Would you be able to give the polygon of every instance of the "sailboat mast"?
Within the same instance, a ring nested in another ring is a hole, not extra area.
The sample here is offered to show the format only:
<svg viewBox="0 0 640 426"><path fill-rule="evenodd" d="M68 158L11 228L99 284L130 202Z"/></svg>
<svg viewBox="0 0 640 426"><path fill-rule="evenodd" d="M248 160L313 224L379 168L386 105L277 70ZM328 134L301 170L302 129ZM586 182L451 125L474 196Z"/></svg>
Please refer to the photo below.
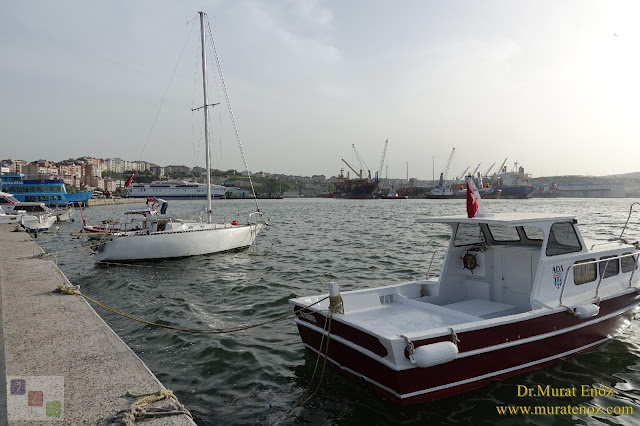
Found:
<svg viewBox="0 0 640 426"><path fill-rule="evenodd" d="M209 137L208 124L209 120L208 109L207 86L206 69L205 33L204 30L204 12L199 12L201 28L202 64L203 81L204 113L205 148L206 162L206 173L207 195L207 209L208 223L212 223L212 211L210 167L210 154Z"/></svg>

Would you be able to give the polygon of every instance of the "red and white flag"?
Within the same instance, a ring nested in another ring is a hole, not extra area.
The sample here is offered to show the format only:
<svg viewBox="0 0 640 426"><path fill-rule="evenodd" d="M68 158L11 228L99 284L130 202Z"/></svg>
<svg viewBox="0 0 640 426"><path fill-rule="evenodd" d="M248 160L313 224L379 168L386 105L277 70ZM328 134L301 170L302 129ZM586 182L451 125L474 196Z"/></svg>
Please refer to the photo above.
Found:
<svg viewBox="0 0 640 426"><path fill-rule="evenodd" d="M476 216L481 217L485 216L482 200L476 187L471 176L467 177L467 209L468 217L472 218Z"/></svg>
<svg viewBox="0 0 640 426"><path fill-rule="evenodd" d="M132 182L134 177L135 171L132 172L132 173L125 183L125 187L129 187L130 186Z"/></svg>
<svg viewBox="0 0 640 426"><path fill-rule="evenodd" d="M468 179L467 184L467 194L466 203L468 218L474 218L478 210L479 206L478 200L473 190Z"/></svg>

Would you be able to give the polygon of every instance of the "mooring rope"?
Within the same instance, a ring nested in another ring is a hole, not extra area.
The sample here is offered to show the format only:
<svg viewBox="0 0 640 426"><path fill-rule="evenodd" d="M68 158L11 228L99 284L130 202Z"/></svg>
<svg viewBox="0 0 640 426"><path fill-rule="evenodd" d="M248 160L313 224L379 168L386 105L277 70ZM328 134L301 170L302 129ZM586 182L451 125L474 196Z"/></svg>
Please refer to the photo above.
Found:
<svg viewBox="0 0 640 426"><path fill-rule="evenodd" d="M129 319L149 325L163 328L178 331L196 334L222 334L246 330L281 321L290 317L307 308L326 300L329 296L323 298L309 305L282 316L276 318L271 320L245 326L226 329L188 329L161 324L142 319L117 310L106 305L84 294L79 290L79 286L68 286L61 284L56 288L55 292L72 295L77 295L96 305L101 307L106 310Z"/></svg>
<svg viewBox="0 0 640 426"><path fill-rule="evenodd" d="M324 355L322 369L318 383L313 391L309 396L305 398L306 390L302 395L297 402L287 413L287 415L291 415L296 408L301 407L311 400L319 390L322 383L328 358L332 318L334 313L342 311L344 313L342 301L342 298L339 296L334 299L332 297L334 304L329 310L329 315L325 317L325 323L323 327L323 333L318 351L320 355ZM309 385L314 381L320 359L318 355ZM322 348L324 341L325 335L324 331L326 331L327 342L325 347L324 354L322 352ZM306 309L306 307L301 309Z"/></svg>
<svg viewBox="0 0 640 426"><path fill-rule="evenodd" d="M192 415L178 400L171 390L165 389L158 390L160 391L145 393L135 393L127 390L124 396L139 398L136 402L132 403L129 408L119 412L108 420L113 424L117 424L131 426L135 424L136 420L142 420L152 418L174 415L185 415L192 419ZM152 403L166 399L168 403L169 407L147 407Z"/></svg>

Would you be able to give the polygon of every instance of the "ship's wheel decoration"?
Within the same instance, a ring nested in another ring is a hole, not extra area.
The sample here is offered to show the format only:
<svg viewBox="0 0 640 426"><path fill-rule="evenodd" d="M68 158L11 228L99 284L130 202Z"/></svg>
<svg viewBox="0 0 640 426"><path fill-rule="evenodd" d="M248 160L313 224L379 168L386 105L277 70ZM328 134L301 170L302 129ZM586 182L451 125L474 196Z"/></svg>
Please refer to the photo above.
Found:
<svg viewBox="0 0 640 426"><path fill-rule="evenodd" d="M473 274L473 270L478 266L477 260L475 255L467 251L463 257L460 258L463 260L463 269L467 269L471 271L472 275Z"/></svg>

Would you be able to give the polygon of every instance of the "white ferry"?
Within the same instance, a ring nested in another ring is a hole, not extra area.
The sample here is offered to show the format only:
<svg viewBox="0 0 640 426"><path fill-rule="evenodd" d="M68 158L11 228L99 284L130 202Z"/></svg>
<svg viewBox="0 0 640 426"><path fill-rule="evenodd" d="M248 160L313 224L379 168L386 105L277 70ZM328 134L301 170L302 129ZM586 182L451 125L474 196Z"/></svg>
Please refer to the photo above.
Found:
<svg viewBox="0 0 640 426"><path fill-rule="evenodd" d="M159 180L148 183L135 183L130 186L128 196L136 198L158 197L166 199L206 199L207 195L207 184L201 183L182 181L165 181ZM211 184L211 194L212 198L223 198L230 188L219 185Z"/></svg>

